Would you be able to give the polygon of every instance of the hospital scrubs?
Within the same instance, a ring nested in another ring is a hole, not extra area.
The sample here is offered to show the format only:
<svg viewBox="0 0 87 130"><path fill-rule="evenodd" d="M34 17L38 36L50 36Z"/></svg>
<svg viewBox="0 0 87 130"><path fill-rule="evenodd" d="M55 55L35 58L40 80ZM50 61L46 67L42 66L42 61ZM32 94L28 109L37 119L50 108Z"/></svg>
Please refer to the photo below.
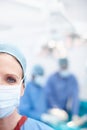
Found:
<svg viewBox="0 0 87 130"><path fill-rule="evenodd" d="M47 111L46 101L45 96L46 98L44 91L45 90L34 82L32 81L30 82L28 82L25 89L24 95L21 99L19 110L20 114L25 115L32 118L39 120L41 120L40 117L41 119L41 115Z"/></svg>
<svg viewBox="0 0 87 130"><path fill-rule="evenodd" d="M57 72L51 76L50 77L47 82L46 86L46 90L48 103L49 108L53 108L56 107L61 109L65 109L63 110L68 111L67 109L67 105L68 101L72 101L71 109L71 113L72 115L76 115L78 114L79 106L78 90L78 84L76 79L73 75L69 75L69 76L64 78Z"/></svg>
<svg viewBox="0 0 87 130"><path fill-rule="evenodd" d="M28 118L24 124L22 125L20 130L54 130L52 128L38 121Z"/></svg>

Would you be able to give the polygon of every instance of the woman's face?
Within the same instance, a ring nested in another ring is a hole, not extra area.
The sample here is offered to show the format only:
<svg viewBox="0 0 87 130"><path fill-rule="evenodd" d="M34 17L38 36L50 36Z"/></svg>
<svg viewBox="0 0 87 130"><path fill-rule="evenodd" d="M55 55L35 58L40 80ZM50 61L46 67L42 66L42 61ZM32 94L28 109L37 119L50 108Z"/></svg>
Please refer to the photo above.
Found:
<svg viewBox="0 0 87 130"><path fill-rule="evenodd" d="M8 54L4 53L0 53L0 85L13 85L11 86L20 84L20 82L22 79L22 69L20 65L15 58Z"/></svg>

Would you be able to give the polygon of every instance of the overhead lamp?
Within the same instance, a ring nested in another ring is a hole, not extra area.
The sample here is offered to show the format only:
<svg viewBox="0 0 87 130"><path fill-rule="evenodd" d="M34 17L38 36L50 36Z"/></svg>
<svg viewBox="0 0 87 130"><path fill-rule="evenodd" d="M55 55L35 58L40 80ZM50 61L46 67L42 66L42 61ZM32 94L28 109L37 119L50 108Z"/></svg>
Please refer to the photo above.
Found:
<svg viewBox="0 0 87 130"><path fill-rule="evenodd" d="M41 8L42 4L43 3L37 0L17 0L14 2L19 2L17 3L28 5L32 7Z"/></svg>
<svg viewBox="0 0 87 130"><path fill-rule="evenodd" d="M4 24L0 24L0 31L6 31L11 29L13 28L9 25Z"/></svg>
<svg viewBox="0 0 87 130"><path fill-rule="evenodd" d="M72 40L79 38L81 37L79 35L75 33L72 33L68 35L72 38Z"/></svg>
<svg viewBox="0 0 87 130"><path fill-rule="evenodd" d="M51 48L55 48L56 44L55 41L51 40L53 41L48 42L48 47Z"/></svg>

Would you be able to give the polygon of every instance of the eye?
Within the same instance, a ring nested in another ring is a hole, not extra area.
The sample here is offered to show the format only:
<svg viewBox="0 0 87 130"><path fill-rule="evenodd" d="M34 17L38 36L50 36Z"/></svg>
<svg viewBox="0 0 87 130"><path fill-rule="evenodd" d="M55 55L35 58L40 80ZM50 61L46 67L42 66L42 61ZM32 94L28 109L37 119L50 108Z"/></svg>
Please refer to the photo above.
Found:
<svg viewBox="0 0 87 130"><path fill-rule="evenodd" d="M8 83L16 83L16 79L12 77L7 77L6 79Z"/></svg>

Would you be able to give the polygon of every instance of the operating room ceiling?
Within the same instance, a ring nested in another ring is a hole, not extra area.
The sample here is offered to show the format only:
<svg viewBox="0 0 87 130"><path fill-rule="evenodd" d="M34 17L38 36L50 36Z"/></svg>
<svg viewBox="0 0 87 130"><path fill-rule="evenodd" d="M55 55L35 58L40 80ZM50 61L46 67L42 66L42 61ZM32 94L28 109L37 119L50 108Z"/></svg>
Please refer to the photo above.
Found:
<svg viewBox="0 0 87 130"><path fill-rule="evenodd" d="M82 37L87 38L87 19L86 15L87 11L86 5L87 7L87 0L31 0L0 0L0 41L5 41L14 42L22 44L26 43L31 46L36 43L38 45L42 44L51 39L55 39L58 40L58 39L63 37L66 33L74 32L80 34Z"/></svg>

